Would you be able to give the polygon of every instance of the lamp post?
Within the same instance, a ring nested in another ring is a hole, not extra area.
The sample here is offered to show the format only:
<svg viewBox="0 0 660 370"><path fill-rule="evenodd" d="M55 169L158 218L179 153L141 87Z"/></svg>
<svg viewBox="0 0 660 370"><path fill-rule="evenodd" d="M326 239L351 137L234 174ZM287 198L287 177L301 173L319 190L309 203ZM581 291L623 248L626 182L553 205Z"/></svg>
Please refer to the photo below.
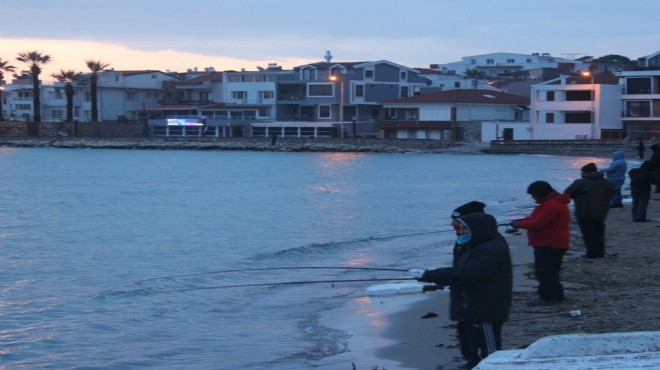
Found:
<svg viewBox="0 0 660 370"><path fill-rule="evenodd" d="M339 120L341 124L341 138L343 138L343 114L344 106L343 102L344 92L344 84L343 79L335 75L331 75L333 76L330 76L330 80L335 82L339 82L340 89L339 98ZM353 131L353 138L355 134Z"/></svg>
<svg viewBox="0 0 660 370"><path fill-rule="evenodd" d="M591 95L590 99L591 111L591 138L595 140L596 133L596 129L595 120L596 116L595 107L595 92L594 77L592 71L584 71L580 74L585 77L590 77L590 83Z"/></svg>

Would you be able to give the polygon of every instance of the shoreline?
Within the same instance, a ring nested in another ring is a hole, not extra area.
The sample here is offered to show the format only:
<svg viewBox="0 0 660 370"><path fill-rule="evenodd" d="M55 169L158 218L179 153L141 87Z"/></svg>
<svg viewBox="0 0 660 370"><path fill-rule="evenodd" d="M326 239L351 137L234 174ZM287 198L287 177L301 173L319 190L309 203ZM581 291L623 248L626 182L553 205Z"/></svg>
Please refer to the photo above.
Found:
<svg viewBox="0 0 660 370"><path fill-rule="evenodd" d="M562 267L562 282L566 290L567 300L557 305L537 307L527 307L526 302L536 297L536 282L533 275L533 253L527 242L524 232L519 235L505 234L510 245L514 270L514 284L513 303L509 320L504 324L502 336L503 350L525 348L533 342L546 336L565 334L593 334L598 333L660 330L656 308L660 303L659 274L654 262L660 262L660 251L657 247L657 241L660 230L660 194L652 194L648 210L648 223L632 223L630 198L623 208L611 210L606 221L606 257L594 260L583 259L584 247L575 219L571 220L571 242ZM391 314L388 318L389 325L385 332L387 338L393 340L392 344L379 349L378 356L388 361L396 361L406 368L423 370L454 369L465 363L458 348L454 323L448 320L448 296L436 298L429 298L412 304L404 310ZM420 318L428 312L438 313L438 317L427 319ZM581 310L582 316L571 317L570 310Z"/></svg>
<svg viewBox="0 0 660 370"><path fill-rule="evenodd" d="M543 155L610 158L614 148L611 143L582 144L573 142L567 142L559 145L555 142L542 143L536 142L530 146L516 145L512 148L505 145L493 145L489 142L454 142L424 139L379 139L347 138L343 139L313 138L279 138L274 145L269 138L158 137L108 138L68 137L0 137L0 147L17 148L55 148L80 149L171 150L239 151L286 152L362 152L385 153L426 153L449 154L500 155ZM626 158L631 159L637 157L636 151L625 147Z"/></svg>

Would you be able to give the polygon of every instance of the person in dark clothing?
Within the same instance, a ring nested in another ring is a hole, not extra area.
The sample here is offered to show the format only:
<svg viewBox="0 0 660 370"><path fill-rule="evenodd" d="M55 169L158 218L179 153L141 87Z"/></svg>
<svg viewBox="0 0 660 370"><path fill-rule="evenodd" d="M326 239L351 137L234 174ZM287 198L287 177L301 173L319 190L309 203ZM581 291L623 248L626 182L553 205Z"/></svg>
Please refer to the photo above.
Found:
<svg viewBox="0 0 660 370"><path fill-rule="evenodd" d="M660 193L660 145L656 144L651 145L652 155L650 159L651 163L652 170L654 171L656 179L656 188L655 193Z"/></svg>
<svg viewBox="0 0 660 370"><path fill-rule="evenodd" d="M457 322L457 331L461 352L470 369L476 366L481 360L502 347L501 342L501 328L508 317L512 299L512 263L507 242L497 229L497 222L493 216L478 211L454 218L452 223L457 235L454 260L452 266L433 270L415 269L410 270L411 276L421 281L434 283L441 286L450 286L450 319Z"/></svg>
<svg viewBox="0 0 660 370"><path fill-rule="evenodd" d="M607 168L601 171L606 175L607 180L611 181L616 187L615 191L612 197L610 205L611 208L623 208L622 199L622 188L625 182L627 167L627 163L624 158L624 152L620 150L613 151L613 160Z"/></svg>
<svg viewBox="0 0 660 370"><path fill-rule="evenodd" d="M535 181L528 186L527 193L531 195L538 205L528 217L510 222L510 226L517 229L527 229L528 245L534 248L534 265L536 278L539 284L537 290L539 298L527 303L531 306L538 306L556 303L565 299L563 286L560 280L560 272L563 258L569 246L569 226L570 216L568 208L569 199L555 191L550 184L544 181Z"/></svg>
<svg viewBox="0 0 660 370"><path fill-rule="evenodd" d="M645 150L646 150L644 143L640 140L637 146L638 153L639 157L639 159L644 159Z"/></svg>
<svg viewBox="0 0 660 370"><path fill-rule="evenodd" d="M646 222L647 210L650 198L651 190L651 184L656 184L655 174L653 172L651 168L651 162L647 160L642 163L639 168L634 168L629 171L630 183L632 201L632 214L633 222Z"/></svg>
<svg viewBox="0 0 660 370"><path fill-rule="evenodd" d="M605 256L605 246L604 242L605 228L605 220L609 212L610 204L610 200L615 190L615 185L604 178L604 174L598 171L597 166L593 163L589 163L581 168L581 178L576 180L564 190L564 194L570 196L574 203L574 213L581 231L586 250L585 258L597 258Z"/></svg>

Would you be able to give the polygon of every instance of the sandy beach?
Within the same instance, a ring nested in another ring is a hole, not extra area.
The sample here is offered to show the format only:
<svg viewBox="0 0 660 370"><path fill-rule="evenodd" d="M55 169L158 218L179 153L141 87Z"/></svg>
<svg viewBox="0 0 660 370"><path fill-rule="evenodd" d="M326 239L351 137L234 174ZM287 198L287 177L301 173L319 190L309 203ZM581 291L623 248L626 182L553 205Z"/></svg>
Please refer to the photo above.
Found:
<svg viewBox="0 0 660 370"><path fill-rule="evenodd" d="M648 217L649 223L632 223L630 199L622 209L611 209L606 222L606 257L594 260L582 258L585 252L579 229L573 218L571 225L571 244L562 268L562 280L565 286L567 299L560 304L540 307L528 307L525 302L536 298L536 282L533 275L533 251L528 245L524 231L518 235L506 235L511 249L514 268L514 293L510 319L504 326L502 335L503 349L515 349L524 348L542 337L551 335L660 330L660 311L656 310L660 302L660 273L656 264L660 258L660 194L652 194ZM454 323L448 320L448 296L444 294L429 294L428 298L412 305L404 311L391 314L391 324L386 333L395 343L380 350L379 357L400 362L402 368L425 370L443 370L456 369L464 364L457 345ZM581 310L581 316L573 317L568 313L572 310ZM438 317L422 318L430 312L437 313Z"/></svg>

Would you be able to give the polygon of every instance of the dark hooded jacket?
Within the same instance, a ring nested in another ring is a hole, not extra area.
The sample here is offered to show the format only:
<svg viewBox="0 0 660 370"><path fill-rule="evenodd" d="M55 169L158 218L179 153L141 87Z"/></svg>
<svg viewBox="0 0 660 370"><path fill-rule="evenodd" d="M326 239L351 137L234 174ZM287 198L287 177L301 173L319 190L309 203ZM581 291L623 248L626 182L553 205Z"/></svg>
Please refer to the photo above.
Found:
<svg viewBox="0 0 660 370"><path fill-rule="evenodd" d="M615 185L611 182L605 179L603 173L599 172L594 172L584 173L583 171L581 178L576 180L564 190L564 194L570 195L574 202L574 207L575 217L579 219L601 220L605 220L610 208L610 201L615 189Z"/></svg>
<svg viewBox="0 0 660 370"><path fill-rule="evenodd" d="M442 286L450 286L450 318L455 321L480 322L502 322L507 320L512 300L512 264L507 242L498 231L496 221L493 216L482 213L473 213L457 218L468 226L471 233L471 238L468 244L455 249L454 262L452 267L426 271L421 281L432 282Z"/></svg>
<svg viewBox="0 0 660 370"><path fill-rule="evenodd" d="M638 194L649 194L651 191L651 185L656 183L655 175L652 170L650 161L644 161L640 167L629 170L631 194L635 195Z"/></svg>
<svg viewBox="0 0 660 370"><path fill-rule="evenodd" d="M653 152L652 155L650 159L652 166L653 171L657 171L656 172L660 171L660 145L656 144L652 144L651 148Z"/></svg>

